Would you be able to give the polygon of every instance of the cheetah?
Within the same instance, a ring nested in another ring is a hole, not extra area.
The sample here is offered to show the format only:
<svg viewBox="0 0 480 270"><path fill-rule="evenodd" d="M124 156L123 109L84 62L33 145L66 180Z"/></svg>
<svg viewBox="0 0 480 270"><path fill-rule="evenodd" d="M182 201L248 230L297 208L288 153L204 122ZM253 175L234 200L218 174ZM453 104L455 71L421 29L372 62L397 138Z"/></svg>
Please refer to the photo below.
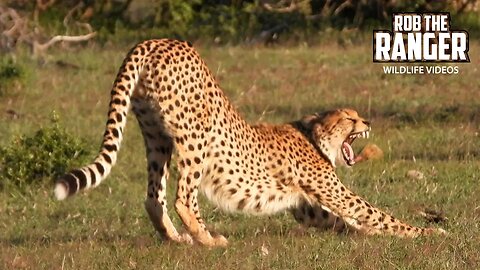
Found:
<svg viewBox="0 0 480 270"><path fill-rule="evenodd" d="M141 42L131 49L124 61L113 84L105 132L99 153L93 163L71 171L56 181L54 191L56 198L62 200L83 190L98 186L108 175L116 162L130 106L140 126L146 148L148 180L145 208L155 229L166 238L177 242L196 243L208 246L226 246L228 242L224 236L209 232L201 216L197 195L201 189L208 199L227 211L239 211L252 214L270 214L304 205L321 206L340 217L350 226L368 234L389 234L407 237L414 237L439 231L433 228L412 227L376 208L348 189L341 183L335 172L336 161L342 157L347 164L352 165L353 152L350 145L359 134L367 134L371 125L352 110L336 110L322 117L316 116L308 117L299 123L275 127L257 127L247 124L228 100L204 62L190 43L176 40L160 39ZM177 192L174 206L186 229L186 233L178 233L167 212L166 187L168 172L174 150L179 174ZM316 146L304 134L301 128L311 130Z"/></svg>

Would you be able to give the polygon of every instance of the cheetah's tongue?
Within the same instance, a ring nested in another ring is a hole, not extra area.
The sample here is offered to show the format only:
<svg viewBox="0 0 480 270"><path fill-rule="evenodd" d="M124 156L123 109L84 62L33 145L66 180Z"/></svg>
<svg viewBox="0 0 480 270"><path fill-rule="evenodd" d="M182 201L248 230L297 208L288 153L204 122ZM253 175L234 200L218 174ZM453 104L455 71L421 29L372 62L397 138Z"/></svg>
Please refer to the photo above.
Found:
<svg viewBox="0 0 480 270"><path fill-rule="evenodd" d="M350 144L345 141L344 141L342 145L342 151L344 158L348 165L352 166L355 162L354 152Z"/></svg>

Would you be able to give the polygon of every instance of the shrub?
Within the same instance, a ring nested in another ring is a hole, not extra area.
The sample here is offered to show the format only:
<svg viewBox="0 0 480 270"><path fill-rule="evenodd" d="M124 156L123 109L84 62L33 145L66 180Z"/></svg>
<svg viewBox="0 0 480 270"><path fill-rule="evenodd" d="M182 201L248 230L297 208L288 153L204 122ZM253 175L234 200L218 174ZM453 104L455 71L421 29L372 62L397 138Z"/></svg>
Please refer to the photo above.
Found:
<svg viewBox="0 0 480 270"><path fill-rule="evenodd" d="M32 184L44 184L65 173L67 169L76 165L81 162L85 162L90 152L86 144L78 138L73 137L63 128L59 125L57 117L54 115L50 126L38 130L31 136L21 136L14 138L7 146L0 146L0 188L12 187L23 188Z"/></svg>
<svg viewBox="0 0 480 270"><path fill-rule="evenodd" d="M12 60L6 57L0 60L0 97L4 96L13 91L10 90L21 86L22 82L22 78L24 73L21 67Z"/></svg>

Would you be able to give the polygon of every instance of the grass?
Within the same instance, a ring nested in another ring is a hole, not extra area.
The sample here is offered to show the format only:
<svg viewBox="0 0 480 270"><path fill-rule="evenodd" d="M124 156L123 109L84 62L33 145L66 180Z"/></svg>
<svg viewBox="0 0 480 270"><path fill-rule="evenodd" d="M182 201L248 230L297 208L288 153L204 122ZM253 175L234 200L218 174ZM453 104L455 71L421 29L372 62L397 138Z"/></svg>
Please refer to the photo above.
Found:
<svg viewBox="0 0 480 270"><path fill-rule="evenodd" d="M62 202L54 201L49 185L35 185L23 191L10 188L0 191L0 268L51 269L191 269L193 264L197 269L476 269L480 267L479 149L480 108L478 70L480 44L471 41L470 52L471 64L460 64L460 75L411 76L383 75L382 66L371 62L371 48L367 46L335 46L275 48L203 47L199 50L232 102L250 122L265 121L279 123L298 119L301 115L336 107L353 107L373 121L373 135L368 141L380 146L386 152L383 160L360 164L350 170L340 169L339 174L345 184L377 206L414 225L427 225L417 212L425 207L443 211L449 220L440 226L448 230L449 236L410 240L391 237L367 237L360 235L337 235L333 233L310 230L303 234L296 233L293 218L283 213L270 217L252 217L221 212L202 198L201 209L208 226L229 237L230 245L225 249L210 249L162 242L155 233L143 208L146 185L146 166L141 135L132 114L129 118L123 146L116 166L107 180L95 190ZM60 124L73 134L84 139L94 152L100 144L105 122L110 87L127 48L91 48L74 52L53 51L47 62L41 65L29 59L27 54L17 55L17 62L28 76L20 88L0 97L0 145L6 145L14 135L33 133L40 128L48 126L52 110L60 114ZM406 177L407 170L423 171L424 179L416 180ZM180 229L180 223L172 207L170 215ZM170 181L170 203L173 198L175 183ZM354 146L358 151L366 140L355 142ZM56 65L57 61L74 64L68 67Z"/></svg>

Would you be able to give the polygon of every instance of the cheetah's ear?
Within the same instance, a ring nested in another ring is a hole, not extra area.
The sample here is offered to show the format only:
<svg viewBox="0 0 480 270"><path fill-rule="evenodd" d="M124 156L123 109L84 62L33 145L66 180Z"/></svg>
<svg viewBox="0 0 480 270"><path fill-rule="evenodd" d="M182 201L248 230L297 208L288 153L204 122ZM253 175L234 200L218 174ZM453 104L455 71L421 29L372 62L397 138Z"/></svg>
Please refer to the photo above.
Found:
<svg viewBox="0 0 480 270"><path fill-rule="evenodd" d="M310 114L312 115L307 115L303 117L302 118L300 121L301 125L306 129L308 130L312 130L314 126L315 125L321 123L321 119L319 115L317 114Z"/></svg>

